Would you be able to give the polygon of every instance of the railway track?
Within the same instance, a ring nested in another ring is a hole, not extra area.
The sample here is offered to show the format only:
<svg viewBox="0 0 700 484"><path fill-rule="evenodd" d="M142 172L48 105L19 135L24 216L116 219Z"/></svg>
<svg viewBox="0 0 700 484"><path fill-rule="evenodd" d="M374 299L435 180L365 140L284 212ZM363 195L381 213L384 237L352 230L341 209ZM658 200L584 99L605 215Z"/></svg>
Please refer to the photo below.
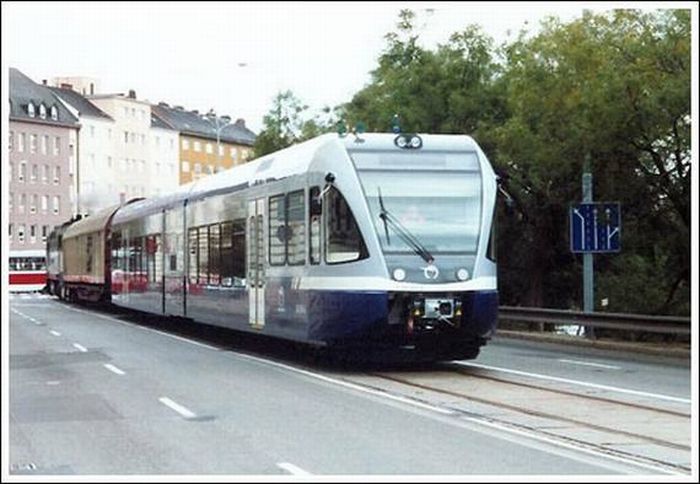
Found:
<svg viewBox="0 0 700 484"><path fill-rule="evenodd" d="M433 370L415 371L371 372L343 376L346 380L435 405L484 423L515 430L537 438L543 438L571 446L675 473L688 474L691 470L691 424L690 405L679 402L651 403L649 399L612 396L610 392L572 389L563 384L541 383L526 378L501 375L497 372L474 368L469 368L454 363L438 365Z"/></svg>

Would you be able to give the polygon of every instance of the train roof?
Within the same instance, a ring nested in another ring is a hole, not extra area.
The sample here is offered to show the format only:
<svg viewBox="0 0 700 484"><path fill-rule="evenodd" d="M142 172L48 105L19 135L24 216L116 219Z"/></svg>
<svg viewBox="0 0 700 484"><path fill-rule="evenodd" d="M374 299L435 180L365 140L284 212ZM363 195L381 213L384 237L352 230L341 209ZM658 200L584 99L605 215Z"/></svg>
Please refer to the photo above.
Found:
<svg viewBox="0 0 700 484"><path fill-rule="evenodd" d="M321 148L333 145L349 150L364 151L385 150L389 147L394 148L394 140L397 135L392 133L366 133L361 135L362 142L358 142L356 137L351 133L341 138L337 133L327 133L249 162L180 186L171 193L133 203L119 209L112 222L117 223L136 217L153 213L180 203L186 199L191 200L215 193L234 191L238 187L242 189L264 181L280 180L291 176L303 174L309 171L317 153ZM471 137L464 135L433 135L419 134L424 141L424 148L433 151L477 151L477 145Z"/></svg>
<svg viewBox="0 0 700 484"><path fill-rule="evenodd" d="M98 211L94 214L75 222L66 228L63 234L63 240L89 233L92 233L104 230L105 227L114 213L118 210L121 205L115 205Z"/></svg>

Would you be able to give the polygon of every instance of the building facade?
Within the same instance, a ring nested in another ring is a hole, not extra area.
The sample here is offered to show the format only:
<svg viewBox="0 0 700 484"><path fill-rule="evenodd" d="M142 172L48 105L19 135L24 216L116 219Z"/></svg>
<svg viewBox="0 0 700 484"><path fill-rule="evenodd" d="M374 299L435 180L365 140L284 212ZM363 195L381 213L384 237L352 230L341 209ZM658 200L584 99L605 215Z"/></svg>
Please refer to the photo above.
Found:
<svg viewBox="0 0 700 484"><path fill-rule="evenodd" d="M184 184L246 162L251 157L253 144L255 140L255 134L246 127L244 120L239 119L234 123L227 124L224 117L208 119L196 110L189 111L180 106L172 107L162 102L153 106L153 114L166 125L179 132L179 158L178 167L179 183Z"/></svg>
<svg viewBox="0 0 700 484"><path fill-rule="evenodd" d="M55 225L59 225L74 216L77 134L80 126L76 117L72 115L47 86L37 84L15 68L10 68L9 77L10 110L9 129L9 229L10 251L15 252L44 250L47 236Z"/></svg>

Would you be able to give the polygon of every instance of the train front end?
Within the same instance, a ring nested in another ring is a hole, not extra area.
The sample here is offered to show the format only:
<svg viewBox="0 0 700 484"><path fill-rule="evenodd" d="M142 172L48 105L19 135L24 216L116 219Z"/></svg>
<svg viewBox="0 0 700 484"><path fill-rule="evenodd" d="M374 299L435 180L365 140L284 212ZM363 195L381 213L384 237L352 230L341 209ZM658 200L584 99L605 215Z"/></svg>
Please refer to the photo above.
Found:
<svg viewBox="0 0 700 484"><path fill-rule="evenodd" d="M387 302L387 311L383 323L374 327L376 339L435 359L473 359L495 331L498 307L497 274L495 258L495 207L497 191L496 175L486 157L474 140L467 136L402 134L379 134L346 141L346 148L355 170L364 198L364 211L372 226L364 234L376 261L384 266L385 281L382 285Z"/></svg>

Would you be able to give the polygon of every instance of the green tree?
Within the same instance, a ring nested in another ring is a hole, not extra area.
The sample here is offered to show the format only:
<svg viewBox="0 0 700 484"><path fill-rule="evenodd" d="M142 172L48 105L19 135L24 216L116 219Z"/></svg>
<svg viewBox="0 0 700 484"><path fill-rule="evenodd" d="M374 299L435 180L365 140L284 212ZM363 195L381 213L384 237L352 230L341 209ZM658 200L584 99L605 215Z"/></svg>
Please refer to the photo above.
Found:
<svg viewBox="0 0 700 484"><path fill-rule="evenodd" d="M586 14L580 19L565 25L554 19L547 20L539 34L529 40L523 35L504 50L507 62L502 81L506 86L508 120L493 131L496 149L495 161L507 170L511 189L517 196L523 221L506 229L510 245L502 258L513 298L517 292L525 305L569 306L580 299L580 272L571 270L573 260L568 251L567 204L580 199L580 178L585 155L590 153L596 182L594 190L596 200L620 200L623 204L623 255L596 257L596 272L602 288L614 303L610 308L640 312L672 311L683 311L685 297L676 298L689 286L689 172L690 168L689 123L690 80L689 12L677 10L645 14L638 11L626 10L603 15ZM642 306L626 304L628 287L648 287ZM641 261L649 266L638 271Z"/></svg>

